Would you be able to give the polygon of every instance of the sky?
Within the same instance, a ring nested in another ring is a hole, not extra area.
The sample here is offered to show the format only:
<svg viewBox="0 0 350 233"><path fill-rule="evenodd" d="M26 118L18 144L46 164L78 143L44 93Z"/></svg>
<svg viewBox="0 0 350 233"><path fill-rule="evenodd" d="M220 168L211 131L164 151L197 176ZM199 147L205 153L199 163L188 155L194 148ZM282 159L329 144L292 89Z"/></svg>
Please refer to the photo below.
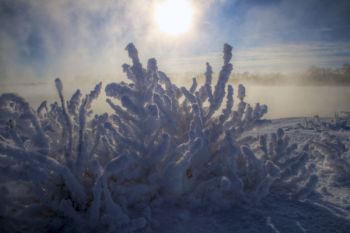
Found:
<svg viewBox="0 0 350 233"><path fill-rule="evenodd" d="M167 73L190 73L195 74L204 72L205 62L209 61L216 69L220 68L222 61L222 48L224 43L230 43L234 48L233 64L235 72L298 72L313 66L336 68L345 63L350 63L350 0L190 0L194 10L194 19L190 31L178 36L169 36L161 32L154 23L154 9L162 0L39 0L0 0L0 82L51 82L55 77L75 81L82 81L117 78L123 77L121 65L130 61L125 50L127 44L132 41L138 49L142 63L146 64L148 58L155 57L158 61L159 68Z"/></svg>

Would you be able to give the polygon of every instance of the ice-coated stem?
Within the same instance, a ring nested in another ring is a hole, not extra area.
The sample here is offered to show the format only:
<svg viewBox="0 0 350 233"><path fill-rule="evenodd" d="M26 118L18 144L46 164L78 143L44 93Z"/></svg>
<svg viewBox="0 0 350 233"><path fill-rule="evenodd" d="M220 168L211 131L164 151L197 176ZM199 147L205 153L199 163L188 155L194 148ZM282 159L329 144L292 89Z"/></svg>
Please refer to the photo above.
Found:
<svg viewBox="0 0 350 233"><path fill-rule="evenodd" d="M96 85L94 90L93 90L87 95L86 96L82 102L79 112L79 130L77 159L76 160L76 169L79 176L80 176L83 169L86 164L87 156L87 147L85 143L84 134L85 133L87 109L91 107L90 106L93 100L97 99L98 96L100 92L102 85L101 81L100 83Z"/></svg>
<svg viewBox="0 0 350 233"><path fill-rule="evenodd" d="M64 120L64 128L68 137L67 142L65 145L65 158L68 165L70 166L72 158L71 158L73 139L73 134L72 123L70 118L67 112L64 98L63 93L63 85L60 79L56 77L55 82L56 88L58 92L59 97L61 102L61 104Z"/></svg>

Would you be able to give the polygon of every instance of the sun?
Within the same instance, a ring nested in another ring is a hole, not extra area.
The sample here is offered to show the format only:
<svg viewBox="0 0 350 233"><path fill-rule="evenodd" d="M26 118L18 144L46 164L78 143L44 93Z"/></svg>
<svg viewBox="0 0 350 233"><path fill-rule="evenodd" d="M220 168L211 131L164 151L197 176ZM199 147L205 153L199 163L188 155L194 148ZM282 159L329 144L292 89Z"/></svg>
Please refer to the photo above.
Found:
<svg viewBox="0 0 350 233"><path fill-rule="evenodd" d="M182 34L186 32L191 28L193 21L193 9L191 3L187 0L165 0L158 4L155 8L154 19L160 31L170 35L175 36Z"/></svg>

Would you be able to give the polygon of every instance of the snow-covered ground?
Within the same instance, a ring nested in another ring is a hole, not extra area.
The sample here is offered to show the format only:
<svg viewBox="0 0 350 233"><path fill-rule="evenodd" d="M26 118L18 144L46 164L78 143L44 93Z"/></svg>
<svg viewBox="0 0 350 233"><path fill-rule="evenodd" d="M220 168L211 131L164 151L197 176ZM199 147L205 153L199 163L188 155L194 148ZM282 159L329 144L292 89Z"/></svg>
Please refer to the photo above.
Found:
<svg viewBox="0 0 350 233"><path fill-rule="evenodd" d="M229 233L233 232L250 233L272 233L281 232L279 233L300 232L317 233L321 232L348 233L350 230L350 186L329 186L328 182L329 176L325 175L319 185L320 188L319 193L310 196L307 201L298 201L278 196L270 196L263 201L260 205L237 205L218 210L212 210L207 208L191 209L184 205L173 205L164 203L160 208L156 208L152 210L152 226L153 232L172 233L193 233L197 232L206 233ZM302 129L298 126L304 124L306 118L300 118L279 119L264 123L246 132L244 136L251 136L256 137L260 135L274 133L279 128L283 128L293 142L299 143L312 138L318 138L322 133L326 132L348 141L350 137L350 131L336 130L319 131L314 129ZM22 195L24 190L18 190Z"/></svg>
<svg viewBox="0 0 350 233"><path fill-rule="evenodd" d="M346 233L350 232L350 185L330 185L329 181L332 171L322 175L317 188L318 192L311 195L304 201L298 201L278 195L272 195L267 198L259 205L250 206L237 204L237 205L218 211L208 209L188 210L187 206L169 206L154 212L154 216L155 220L154 225L155 232L173 233L180 232L201 232L205 233L214 232L223 233L236 232L249 233L253 232L268 233L281 233L298 232L302 233L307 232L311 233L328 232L338 232ZM272 120L254 128L244 133L243 137L251 136L254 137L265 134L270 134L276 132L278 128L282 128L290 138L292 142L301 143L305 141L322 137L322 133L327 133L333 135L346 142L349 142L350 136L350 131L340 130L329 130L305 129L301 126L308 120L312 121L312 118L301 118L289 118ZM322 119L329 122L332 119ZM345 179L350 180L350 176Z"/></svg>

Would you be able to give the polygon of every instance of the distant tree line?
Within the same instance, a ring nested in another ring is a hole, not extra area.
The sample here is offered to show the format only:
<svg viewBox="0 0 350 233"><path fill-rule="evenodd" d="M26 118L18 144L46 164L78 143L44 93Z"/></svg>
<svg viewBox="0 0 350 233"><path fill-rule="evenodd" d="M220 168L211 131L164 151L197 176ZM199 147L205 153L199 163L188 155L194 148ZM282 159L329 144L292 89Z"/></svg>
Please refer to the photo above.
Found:
<svg viewBox="0 0 350 233"><path fill-rule="evenodd" d="M338 68L332 69L313 66L303 72L299 73L292 74L272 73L252 73L248 72L238 73L234 73L232 78L233 82L237 82L252 83L262 85L288 84L301 85L350 85L350 64L345 64Z"/></svg>
<svg viewBox="0 0 350 233"><path fill-rule="evenodd" d="M322 85L323 84L334 84L349 85L350 83L350 64L345 64L341 67L336 69L325 68L315 67L310 67L305 73L303 77L302 75L302 81L306 82L307 83L318 84Z"/></svg>

